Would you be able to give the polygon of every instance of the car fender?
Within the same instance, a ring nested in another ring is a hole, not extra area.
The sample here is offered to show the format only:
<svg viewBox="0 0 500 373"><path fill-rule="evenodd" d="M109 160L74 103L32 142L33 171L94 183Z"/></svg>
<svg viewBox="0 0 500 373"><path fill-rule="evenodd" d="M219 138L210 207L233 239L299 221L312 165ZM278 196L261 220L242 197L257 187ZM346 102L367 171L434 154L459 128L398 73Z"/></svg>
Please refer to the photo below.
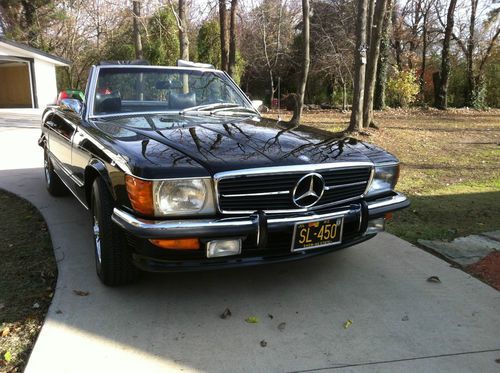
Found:
<svg viewBox="0 0 500 373"><path fill-rule="evenodd" d="M92 184L96 177L100 177L104 182L115 201L116 199L116 195L106 166L102 160L96 158L92 158L89 162L85 169L84 176L84 180L86 199L87 203L90 208L91 202Z"/></svg>

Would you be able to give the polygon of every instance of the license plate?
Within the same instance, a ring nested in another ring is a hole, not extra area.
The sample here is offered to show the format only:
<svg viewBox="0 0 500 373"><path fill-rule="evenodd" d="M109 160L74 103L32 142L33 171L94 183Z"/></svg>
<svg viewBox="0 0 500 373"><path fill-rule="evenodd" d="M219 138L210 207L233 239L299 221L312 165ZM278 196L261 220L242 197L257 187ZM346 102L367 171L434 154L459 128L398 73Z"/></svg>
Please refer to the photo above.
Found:
<svg viewBox="0 0 500 373"><path fill-rule="evenodd" d="M337 244L341 243L343 221L343 217L339 218L301 223L297 223L294 228L293 238L291 252L300 251L318 248L324 246Z"/></svg>

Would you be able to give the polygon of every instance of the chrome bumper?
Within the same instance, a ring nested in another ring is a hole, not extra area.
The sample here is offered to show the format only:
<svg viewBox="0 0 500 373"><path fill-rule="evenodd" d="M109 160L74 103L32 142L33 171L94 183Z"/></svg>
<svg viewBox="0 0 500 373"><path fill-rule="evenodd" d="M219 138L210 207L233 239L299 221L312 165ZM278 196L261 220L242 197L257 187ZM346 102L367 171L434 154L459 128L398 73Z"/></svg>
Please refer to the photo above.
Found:
<svg viewBox="0 0 500 373"><path fill-rule="evenodd" d="M258 214L253 214L247 217L240 217L216 219L166 220L149 220L138 218L127 212L115 208L111 219L119 226L137 237L148 238L177 238L189 236L206 237L243 236L253 234L259 236L264 224L266 229L277 230L292 226L296 223L330 219L339 217L359 211L348 208L325 214L313 213L288 217L267 217L266 222L262 222ZM393 196L381 198L367 203L368 211L368 219L373 219L379 217L388 212L395 211L406 207L410 204L408 198L402 194L396 192Z"/></svg>

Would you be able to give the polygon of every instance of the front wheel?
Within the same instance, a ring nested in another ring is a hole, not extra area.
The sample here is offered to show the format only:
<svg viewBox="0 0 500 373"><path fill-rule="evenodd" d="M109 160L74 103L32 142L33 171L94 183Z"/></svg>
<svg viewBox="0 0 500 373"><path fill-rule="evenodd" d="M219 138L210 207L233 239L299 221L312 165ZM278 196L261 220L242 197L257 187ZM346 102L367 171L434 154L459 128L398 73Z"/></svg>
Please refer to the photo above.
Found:
<svg viewBox="0 0 500 373"><path fill-rule="evenodd" d="M136 281L139 271L132 263L131 251L123 234L117 226L112 221L111 217L113 209L112 197L102 179L98 178L94 182L92 188L92 203L91 207L92 215L92 225L94 241L96 271L99 278L105 285L112 286L124 285Z"/></svg>

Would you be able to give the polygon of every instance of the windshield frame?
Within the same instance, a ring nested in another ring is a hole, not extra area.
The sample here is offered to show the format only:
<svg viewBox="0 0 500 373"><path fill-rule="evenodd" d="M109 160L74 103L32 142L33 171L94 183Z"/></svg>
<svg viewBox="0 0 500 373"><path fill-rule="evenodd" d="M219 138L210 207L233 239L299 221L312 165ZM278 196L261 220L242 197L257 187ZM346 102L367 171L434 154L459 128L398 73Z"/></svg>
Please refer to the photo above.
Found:
<svg viewBox="0 0 500 373"><path fill-rule="evenodd" d="M122 68L127 69L135 69L140 70L145 69L168 70L188 71L211 72L223 75L222 76L227 82L241 97L243 101L247 104L249 108L254 110L256 115L260 117L260 113L254 108L250 99L228 74L221 70L206 68L189 67L169 66L141 65L121 65L118 64L114 65L109 65L93 66L91 70L91 78L89 81L89 88L86 101L87 111L86 115L88 120L109 117L115 117L135 115L177 114L181 114L179 110L144 111L122 113L104 114L94 114L94 104L95 94L97 87L97 83L100 71L104 69L118 69Z"/></svg>

